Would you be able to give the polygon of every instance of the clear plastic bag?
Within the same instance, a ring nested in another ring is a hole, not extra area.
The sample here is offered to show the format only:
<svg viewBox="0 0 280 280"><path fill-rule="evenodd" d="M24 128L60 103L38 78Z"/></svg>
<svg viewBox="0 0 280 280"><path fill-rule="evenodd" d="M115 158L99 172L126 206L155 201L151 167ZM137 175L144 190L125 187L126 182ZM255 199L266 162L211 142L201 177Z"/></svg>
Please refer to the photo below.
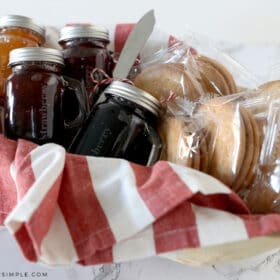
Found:
<svg viewBox="0 0 280 280"><path fill-rule="evenodd" d="M190 102L187 107L183 98L177 99L174 106L170 106L164 119L161 124L160 129L163 141L166 145L164 149L163 159L196 169L209 174L215 177L237 192L239 192L249 187L253 181L257 164L259 159L260 145L259 129L252 113L238 102L234 100L227 100L220 97L214 98L206 98L196 103ZM184 107L188 108L184 113Z"/></svg>
<svg viewBox="0 0 280 280"><path fill-rule="evenodd" d="M261 151L261 155L256 177L252 187L245 195L245 201L253 213L266 213L275 212L280 213L280 98L271 103L267 119L267 126Z"/></svg>
<svg viewBox="0 0 280 280"><path fill-rule="evenodd" d="M198 35L189 32L183 39L178 40L171 46L158 50L151 55L141 57L141 63L140 65L141 71L134 81L136 86L144 89L149 92L157 98L166 99L171 95L175 93L179 96L183 96L192 101L197 101L206 95L219 96L229 95L241 91L245 88L255 89L258 84L257 79L242 66L229 56L221 51L213 44Z"/></svg>
<svg viewBox="0 0 280 280"><path fill-rule="evenodd" d="M206 131L206 140L208 144L209 172L206 172L220 180L235 191L238 192L249 187L253 180L255 167L258 161L260 148L258 128L252 114L244 107L240 103L232 101L228 101L222 98L215 98L207 100L199 107L194 117Z"/></svg>
<svg viewBox="0 0 280 280"><path fill-rule="evenodd" d="M217 96L228 95L237 92L237 87L232 76L223 65L208 57L194 54L186 49L183 52L184 47L183 45L179 45L174 55L175 46L158 58L158 60L141 65L142 71L136 78L134 82L136 86L149 92L158 99L164 100L174 93L178 96L187 98L192 101L198 101L202 97L209 94Z"/></svg>
<svg viewBox="0 0 280 280"><path fill-rule="evenodd" d="M272 81L267 83L260 85L257 89L249 90L236 94L224 98L225 100L239 103L244 107L251 112L259 128L260 137L260 141L263 141L267 124L269 110L269 106L274 102L280 98L280 80Z"/></svg>
<svg viewBox="0 0 280 280"><path fill-rule="evenodd" d="M205 158L209 155L201 149L205 149L206 152L206 145L204 137L200 127L187 116L170 116L165 117L162 121L159 130L163 144L162 160L167 160L174 163L180 164L184 166L193 168L198 170L202 169L205 171L207 170L206 165L208 165Z"/></svg>
<svg viewBox="0 0 280 280"><path fill-rule="evenodd" d="M140 65L141 71L136 77L134 81L135 85L136 86L148 92L159 100L163 102L170 99L173 96L186 98L191 101L198 101L204 92L202 86L193 74L189 70L188 72L187 62L193 55L190 47L181 42L179 42L165 49L160 50L148 58L144 59Z"/></svg>

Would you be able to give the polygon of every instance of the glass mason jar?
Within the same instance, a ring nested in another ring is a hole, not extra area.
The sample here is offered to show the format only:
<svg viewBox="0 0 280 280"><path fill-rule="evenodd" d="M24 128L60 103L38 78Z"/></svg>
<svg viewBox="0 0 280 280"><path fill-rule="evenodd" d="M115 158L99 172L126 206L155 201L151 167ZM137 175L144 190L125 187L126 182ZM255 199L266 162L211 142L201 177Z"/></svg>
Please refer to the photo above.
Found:
<svg viewBox="0 0 280 280"><path fill-rule="evenodd" d="M89 99L90 108L95 103L99 96L101 89L96 86L98 82L106 78L102 71L104 71L111 78L114 66L114 62L110 53L107 49L109 42L109 34L107 29L102 26L83 24L75 24L73 25L62 28L59 43L63 49L63 54L65 62L64 74L78 80L85 86ZM97 69L95 73L92 78L92 70Z"/></svg>
<svg viewBox="0 0 280 280"><path fill-rule="evenodd" d="M146 92L126 83L118 81L114 81L104 91L104 101L96 105L93 109L86 123L77 135L69 151L78 154L97 156L112 157L123 158L136 163L144 165L150 165L156 162L160 157L162 146L161 140L156 129L161 110L161 105L159 101Z"/></svg>
<svg viewBox="0 0 280 280"><path fill-rule="evenodd" d="M16 15L9 15L7 16L0 17L0 57L1 55L0 64L0 104L3 105L4 97L5 96L4 89L6 78L11 74L11 70L8 66L9 60L9 52L14 49L18 48L27 47L36 47L42 45L45 41L45 29L33 22L33 20L27 17Z"/></svg>
<svg viewBox="0 0 280 280"><path fill-rule="evenodd" d="M12 73L8 78L6 84L6 94L5 111L4 134L9 138L15 139L22 138L41 144L52 142L63 144L73 141L67 138L67 130L75 128L77 132L86 117L86 108L85 99L82 98L83 94L82 89L79 82L72 79L68 79L62 76L62 71L64 64L62 53L57 49L39 48L21 48L14 50L10 53L9 65L12 69ZM72 98L73 93L77 98ZM76 106L79 110L73 110ZM76 101L76 104L72 103Z"/></svg>

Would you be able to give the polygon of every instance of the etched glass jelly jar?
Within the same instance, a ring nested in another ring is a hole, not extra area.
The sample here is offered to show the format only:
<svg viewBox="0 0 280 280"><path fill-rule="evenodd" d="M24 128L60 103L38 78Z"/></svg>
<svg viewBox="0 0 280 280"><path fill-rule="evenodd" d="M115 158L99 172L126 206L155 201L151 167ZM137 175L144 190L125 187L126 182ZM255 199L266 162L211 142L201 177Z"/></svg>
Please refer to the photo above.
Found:
<svg viewBox="0 0 280 280"><path fill-rule="evenodd" d="M9 65L12 69L12 73L8 78L6 82L6 96L5 109L4 134L9 138L15 139L22 138L41 144L49 142L53 142L61 144L65 143L65 131L73 126L81 125L85 118L86 112L86 106L83 102L80 83L71 79L66 79L62 75L62 70L64 65L63 58L61 51L53 49L36 47L38 48L22 48L13 50L10 54ZM79 109L75 111L75 116L71 116L74 104L70 104L70 110L67 106L67 96L74 93L77 99L69 98L72 102L76 101Z"/></svg>
<svg viewBox="0 0 280 280"><path fill-rule="evenodd" d="M101 72L103 71L111 78L114 65L113 59L107 48L109 41L109 34L107 29L102 26L85 24L75 24L73 25L62 28L59 43L63 49L63 54L65 62L64 74L78 80L85 86L89 99L89 103L91 107L95 103L99 96L100 90L96 87L97 82L102 80L107 77ZM94 69L99 69L94 73L93 80L91 74Z"/></svg>
<svg viewBox="0 0 280 280"><path fill-rule="evenodd" d="M145 165L150 165L154 163L159 159L161 152L162 144L156 128L158 119L161 111L161 103L151 95L144 91L129 84L118 81L114 81L105 89L104 94L105 100L97 104L93 109L86 123L78 134L70 149L70 152L86 155L123 158L133 162Z"/></svg>
<svg viewBox="0 0 280 280"><path fill-rule="evenodd" d="M35 47L39 46L45 42L45 29L37 24L31 19L27 17L16 15L9 15L0 17L0 105L3 105L4 97L5 96L4 89L5 82L7 78L11 73L11 69L8 67L9 59L9 52L14 49L24 47Z"/></svg>

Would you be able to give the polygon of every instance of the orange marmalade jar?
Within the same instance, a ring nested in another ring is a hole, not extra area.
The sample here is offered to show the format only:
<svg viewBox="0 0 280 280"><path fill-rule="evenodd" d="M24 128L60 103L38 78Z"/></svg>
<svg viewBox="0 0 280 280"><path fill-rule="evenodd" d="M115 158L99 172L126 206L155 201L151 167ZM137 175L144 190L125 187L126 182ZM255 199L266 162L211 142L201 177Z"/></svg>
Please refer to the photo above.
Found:
<svg viewBox="0 0 280 280"><path fill-rule="evenodd" d="M9 15L7 16L0 17L0 106L3 106L5 95L5 82L7 78L11 73L11 69L8 68L9 56L9 52L14 49L18 48L27 47L36 47L42 45L45 41L45 29L37 24L31 19L27 17L16 15Z"/></svg>

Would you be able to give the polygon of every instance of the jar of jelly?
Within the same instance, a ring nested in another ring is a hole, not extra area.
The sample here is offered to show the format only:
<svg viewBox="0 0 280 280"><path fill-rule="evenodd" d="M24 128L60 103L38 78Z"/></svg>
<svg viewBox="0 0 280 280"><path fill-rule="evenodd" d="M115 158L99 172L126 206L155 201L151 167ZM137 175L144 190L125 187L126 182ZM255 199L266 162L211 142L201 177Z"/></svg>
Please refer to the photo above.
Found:
<svg viewBox="0 0 280 280"><path fill-rule="evenodd" d="M21 138L27 139L39 144L43 144L49 142L54 142L63 145L68 142L72 142L72 139L67 139L67 130L75 128L77 130L82 124L86 117L86 105L82 96L83 92L79 82L72 79L67 79L61 75L64 64L63 57L61 51L53 49L36 47L38 48L21 48L13 50L10 54L9 65L12 69L12 73L8 78L6 82L6 95L5 110L4 133L8 138L16 139ZM72 109L74 105L69 103L69 99L73 103L73 92L76 96L76 102L79 109L75 117L72 114Z"/></svg>
<svg viewBox="0 0 280 280"><path fill-rule="evenodd" d="M11 73L11 69L8 67L9 57L9 52L14 49L24 47L36 47L42 45L45 41L45 29L37 24L31 19L27 17L16 15L9 15L7 16L0 17L0 76L0 105L4 106L3 105L5 95L4 90L5 82L7 78Z"/></svg>
<svg viewBox="0 0 280 280"><path fill-rule="evenodd" d="M161 140L156 129L161 110L161 106L160 102L148 93L129 84L118 81L113 81L105 90L102 97L104 101L97 104L93 109L86 123L77 135L69 151L78 154L97 156L112 157L122 158L143 165L150 165L156 162L160 157L162 146Z"/></svg>
<svg viewBox="0 0 280 280"><path fill-rule="evenodd" d="M113 59L110 53L107 49L109 42L109 34L107 29L101 26L85 24L77 24L62 28L59 43L63 49L63 54L65 62L64 74L80 81L85 86L89 99L90 108L95 103L99 96L101 89L97 87L98 82L106 78L106 74L111 77L114 65ZM92 73L95 68L97 70L92 77Z"/></svg>

